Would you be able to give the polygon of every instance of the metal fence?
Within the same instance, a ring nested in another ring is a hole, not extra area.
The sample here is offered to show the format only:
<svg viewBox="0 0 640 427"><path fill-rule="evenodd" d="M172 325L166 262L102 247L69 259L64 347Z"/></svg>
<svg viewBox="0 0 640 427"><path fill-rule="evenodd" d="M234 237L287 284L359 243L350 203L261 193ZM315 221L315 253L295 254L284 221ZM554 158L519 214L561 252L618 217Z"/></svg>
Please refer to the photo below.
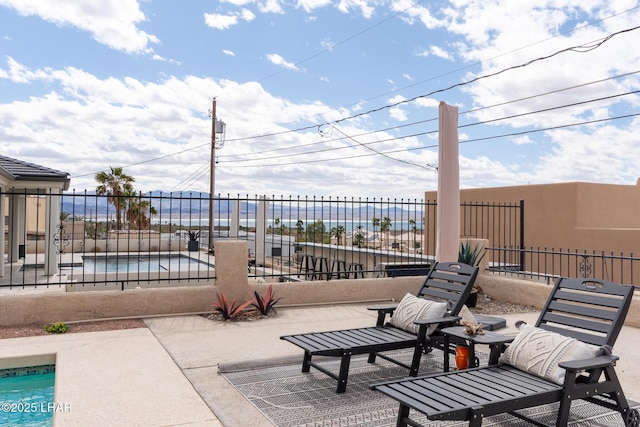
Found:
<svg viewBox="0 0 640 427"><path fill-rule="evenodd" d="M20 192L2 192L6 196L5 243L6 264L0 287L54 286L70 291L206 284L215 278L215 242L221 239L244 239L248 241L247 265L252 280L277 281L322 280L423 274L435 260L436 201L356 198L261 196L217 196L212 200L207 193L151 193L114 196L82 192L51 194ZM566 260L552 257L553 251L524 250L524 203L500 204L462 202L461 207L461 234L464 238L489 240L486 258L495 271L525 273L532 277L576 274L588 270L595 274L604 269L624 271L624 278L633 277L633 257L615 257L625 260L625 268L615 265L611 256L601 255L602 260L596 269L593 254L583 269L569 267ZM55 270L50 269L54 258Z"/></svg>
<svg viewBox="0 0 640 427"><path fill-rule="evenodd" d="M490 263L490 269L497 273L515 275L525 278L543 280L550 284L560 277L574 277L599 279L640 286L640 278L634 275L635 267L640 259L631 255L620 254L593 251L546 248L512 248L508 247L496 248L487 248L498 261Z"/></svg>

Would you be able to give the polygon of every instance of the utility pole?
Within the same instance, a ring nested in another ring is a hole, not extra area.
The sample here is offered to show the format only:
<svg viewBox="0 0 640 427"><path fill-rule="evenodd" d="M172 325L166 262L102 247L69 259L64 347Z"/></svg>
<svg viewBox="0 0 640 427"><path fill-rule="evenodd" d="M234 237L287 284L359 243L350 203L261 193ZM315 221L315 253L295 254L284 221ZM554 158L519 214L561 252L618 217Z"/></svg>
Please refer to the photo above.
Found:
<svg viewBox="0 0 640 427"><path fill-rule="evenodd" d="M212 120L211 143L210 173L210 179L209 222L209 229L208 250L209 254L214 252L214 203L215 179L215 167L216 123L216 100L214 96L212 101L211 114Z"/></svg>

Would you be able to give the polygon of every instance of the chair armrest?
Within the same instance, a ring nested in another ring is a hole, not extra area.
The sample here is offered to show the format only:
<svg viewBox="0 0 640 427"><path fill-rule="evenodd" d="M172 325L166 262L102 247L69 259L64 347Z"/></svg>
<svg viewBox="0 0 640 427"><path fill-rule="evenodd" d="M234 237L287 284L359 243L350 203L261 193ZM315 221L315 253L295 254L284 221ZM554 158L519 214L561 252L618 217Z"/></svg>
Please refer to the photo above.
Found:
<svg viewBox="0 0 640 427"><path fill-rule="evenodd" d="M382 310L389 313L393 312L397 307L398 303L390 303L390 304L371 306L367 307L367 310L374 311L380 311Z"/></svg>
<svg viewBox="0 0 640 427"><path fill-rule="evenodd" d="M383 326L385 322L387 314L392 314L395 310L397 308L397 304L389 304L385 305L382 305L367 307L368 310L374 311L378 311L378 315L377 319L376 326Z"/></svg>
<svg viewBox="0 0 640 427"><path fill-rule="evenodd" d="M569 371L578 371L602 368L614 365L617 360L619 360L618 356L609 355L611 356L600 356L588 359L577 360L561 362L557 365Z"/></svg>

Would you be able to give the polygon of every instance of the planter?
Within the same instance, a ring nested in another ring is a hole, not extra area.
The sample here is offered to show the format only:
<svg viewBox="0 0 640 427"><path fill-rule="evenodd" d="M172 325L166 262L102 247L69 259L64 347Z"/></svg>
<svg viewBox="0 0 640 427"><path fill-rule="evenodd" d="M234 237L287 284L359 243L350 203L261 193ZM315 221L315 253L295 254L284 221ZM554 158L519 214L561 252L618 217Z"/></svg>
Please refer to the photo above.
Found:
<svg viewBox="0 0 640 427"><path fill-rule="evenodd" d="M196 240L191 240L187 241L187 247L188 251L192 252L193 251L198 251L199 249L199 242Z"/></svg>

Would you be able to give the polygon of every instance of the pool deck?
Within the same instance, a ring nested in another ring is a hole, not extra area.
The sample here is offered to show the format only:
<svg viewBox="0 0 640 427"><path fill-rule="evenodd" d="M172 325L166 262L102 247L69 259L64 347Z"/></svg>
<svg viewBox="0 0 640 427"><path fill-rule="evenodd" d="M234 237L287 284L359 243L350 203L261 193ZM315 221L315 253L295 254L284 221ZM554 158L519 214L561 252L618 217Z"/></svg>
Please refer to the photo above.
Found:
<svg viewBox="0 0 640 427"><path fill-rule="evenodd" d="M116 425L139 426L273 426L258 411L234 390L219 373L218 368L221 364L245 362L248 367L272 359L289 359L301 362L302 350L279 339L279 335L352 327L370 326L375 323L375 314L366 310L366 305L354 304L288 308L280 308L276 316L247 322L222 322L208 320L200 316L159 317L144 319L149 328L7 339L0 340L0 358L20 358L26 356L56 354L56 378L55 401L61 410L54 412L54 426L107 426ZM640 340L640 328L624 327L614 352L621 357L616 369L627 398L640 401L640 355L635 344ZM506 315L508 327L503 333L515 333L514 321L523 320L534 323L538 313Z"/></svg>

